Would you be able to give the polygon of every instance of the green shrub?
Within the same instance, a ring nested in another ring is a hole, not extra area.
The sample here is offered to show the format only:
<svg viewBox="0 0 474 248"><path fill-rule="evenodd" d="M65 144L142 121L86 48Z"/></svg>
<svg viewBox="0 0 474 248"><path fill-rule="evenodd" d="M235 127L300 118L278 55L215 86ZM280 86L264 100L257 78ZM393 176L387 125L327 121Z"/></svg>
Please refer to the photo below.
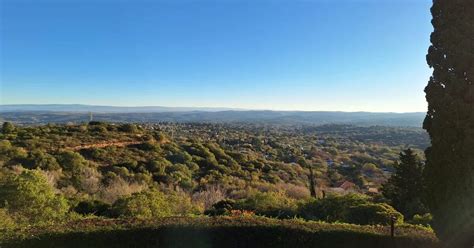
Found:
<svg viewBox="0 0 474 248"><path fill-rule="evenodd" d="M60 166L56 160L57 159L53 156L40 150L34 150L29 153L25 163L23 163L23 166L28 168L31 169L35 169L52 170L56 170L60 169Z"/></svg>
<svg viewBox="0 0 474 248"><path fill-rule="evenodd" d="M284 192L257 192L252 194L245 199L241 200L237 202L235 208L238 209L253 211L258 215L262 215L271 217L284 218L290 218L295 216L297 208L297 203L294 199L287 197Z"/></svg>
<svg viewBox="0 0 474 248"><path fill-rule="evenodd" d="M202 207L195 204L191 201L191 197L182 192L168 192L165 197L167 202L172 210L172 215L175 216L185 216L201 214L203 211Z"/></svg>
<svg viewBox="0 0 474 248"><path fill-rule="evenodd" d="M117 216L124 217L131 217L140 218L144 219L151 218L163 217L172 215L172 211L171 207L167 201L165 196L162 192L155 190L143 191L145 192L136 193L128 197L121 199L117 200L113 205L112 209L113 213Z"/></svg>
<svg viewBox="0 0 474 248"><path fill-rule="evenodd" d="M39 230L33 229L31 234L26 230L18 234L19 238L15 238L10 242L2 242L0 232L0 245L5 248L33 247L38 248L46 247L65 248L108 247L121 248L130 247L151 248L162 247L166 248L191 247L195 248L214 247L270 247L274 248L295 247L339 248L346 247L378 247L401 248L438 248L435 235L427 229L410 226L397 227L395 239L390 237L388 228L383 228L375 226L364 226L345 224L332 224L317 222L307 222L293 219L287 220L279 220L261 217L254 217L238 218L232 217L192 218L178 217L180 218L164 218L152 220L110 220L101 218L80 220L63 226L57 226Z"/></svg>
<svg viewBox="0 0 474 248"><path fill-rule="evenodd" d="M231 199L227 199L219 201L212 205L212 208L205 211L206 216L207 215L214 216L224 215L228 215L232 212L231 211L235 209L235 205L236 205L235 201Z"/></svg>
<svg viewBox="0 0 474 248"><path fill-rule="evenodd" d="M387 225L391 223L391 219L395 217L395 223L403 223L403 215L397 211L391 206L387 204L383 203L369 203L367 204L363 204L350 207L345 217L344 221L348 223L358 224L363 225L371 225L378 224Z"/></svg>
<svg viewBox="0 0 474 248"><path fill-rule="evenodd" d="M365 225L370 224L380 224L384 225L389 224L392 217L396 218L396 223L403 223L403 216L390 205L383 203L372 203L366 195L353 194L347 195L330 195L324 199L312 200L302 205L299 210L299 215L304 218L310 220L320 220L330 222L341 222Z"/></svg>
<svg viewBox="0 0 474 248"><path fill-rule="evenodd" d="M1 208L0 209L0 231L3 230L12 229L15 227L15 223L13 219L8 213L7 209Z"/></svg>
<svg viewBox="0 0 474 248"><path fill-rule="evenodd" d="M138 127L136 125L132 124L122 124L124 125L120 125L118 128L119 131L124 132L131 133L135 133L139 131Z"/></svg>
<svg viewBox="0 0 474 248"><path fill-rule="evenodd" d="M429 213L427 213L422 215L416 214L414 215L412 220L409 221L411 224L427 226L430 226L433 218L431 214Z"/></svg>
<svg viewBox="0 0 474 248"><path fill-rule="evenodd" d="M58 220L63 218L68 210L68 204L64 197L55 194L52 186L47 181L41 172L36 170L26 170L19 175L9 175L1 182L0 189L0 207L7 208L8 212L15 216L20 216L30 223L36 223L53 221Z"/></svg>
<svg viewBox="0 0 474 248"><path fill-rule="evenodd" d="M350 194L348 195L328 195L326 198L314 200L314 199L309 201L301 206L299 212L300 216L306 219L311 220L320 220L330 222L337 222L335 221L346 222L346 217L350 208L356 206L370 203L368 197L363 195L357 194Z"/></svg>
<svg viewBox="0 0 474 248"><path fill-rule="evenodd" d="M200 213L200 209L192 204L191 199L183 194L172 192L166 195L158 190L152 189L144 192L136 193L128 197L116 201L112 207L112 212L114 216L125 217L131 217L143 219L173 216L180 216Z"/></svg>

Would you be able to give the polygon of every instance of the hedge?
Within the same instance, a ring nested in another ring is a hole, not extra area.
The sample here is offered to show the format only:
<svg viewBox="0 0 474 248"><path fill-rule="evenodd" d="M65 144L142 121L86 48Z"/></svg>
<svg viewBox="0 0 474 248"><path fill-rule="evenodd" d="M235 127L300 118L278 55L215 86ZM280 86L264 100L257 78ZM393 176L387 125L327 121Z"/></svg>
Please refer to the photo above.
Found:
<svg viewBox="0 0 474 248"><path fill-rule="evenodd" d="M117 220L96 218L83 220L52 226L31 228L13 232L9 235L4 235L0 244L2 248L28 247L81 248L89 247L100 248L104 247L119 248L139 247L144 248L193 247L197 248L218 247L314 247L320 248L359 247L369 248L373 247L402 248L430 248L437 247L437 240L434 234L427 229L408 225L397 227L396 238L389 237L389 228L382 226L362 226L346 224L332 224L320 222L293 220L279 220L261 217L187 217L185 218L163 218L155 221L147 220Z"/></svg>

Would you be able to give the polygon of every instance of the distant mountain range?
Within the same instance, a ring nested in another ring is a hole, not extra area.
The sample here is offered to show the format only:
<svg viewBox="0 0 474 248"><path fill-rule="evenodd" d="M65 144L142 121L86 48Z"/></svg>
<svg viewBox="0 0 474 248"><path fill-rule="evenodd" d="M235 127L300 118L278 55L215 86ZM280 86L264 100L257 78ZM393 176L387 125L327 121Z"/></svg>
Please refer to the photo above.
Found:
<svg viewBox="0 0 474 248"><path fill-rule="evenodd" d="M210 108L202 107L204 108L194 107L174 107L152 106L129 107L109 106L88 105L76 104L17 104L13 105L0 105L0 112L9 112L42 111L67 112L84 112L107 113L144 113L167 112L177 112L200 111L214 112L218 111L239 110L231 108Z"/></svg>
<svg viewBox="0 0 474 248"><path fill-rule="evenodd" d="M9 121L21 124L41 124L48 123L85 122L89 120L89 113L92 112L94 120L116 122L212 122L216 123L235 122L244 122L276 124L308 124L312 125L333 124L350 124L368 126L374 125L393 126L402 126L421 127L425 114L421 112L403 113L346 112L320 111L280 111L258 110L248 110L224 108L160 107L122 107L79 105L67 105L56 104L52 105L0 105L0 121Z"/></svg>

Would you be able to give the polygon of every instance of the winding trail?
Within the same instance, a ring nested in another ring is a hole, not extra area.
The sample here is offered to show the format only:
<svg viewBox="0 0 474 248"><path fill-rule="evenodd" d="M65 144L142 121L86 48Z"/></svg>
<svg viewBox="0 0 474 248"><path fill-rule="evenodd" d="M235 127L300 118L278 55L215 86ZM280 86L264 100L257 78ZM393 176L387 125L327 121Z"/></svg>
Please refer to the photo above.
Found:
<svg viewBox="0 0 474 248"><path fill-rule="evenodd" d="M65 149L76 151L84 149L95 148L103 148L111 146L124 147L130 145L144 144L144 141L112 141L110 142L106 142L90 144L76 146L70 147L66 147Z"/></svg>

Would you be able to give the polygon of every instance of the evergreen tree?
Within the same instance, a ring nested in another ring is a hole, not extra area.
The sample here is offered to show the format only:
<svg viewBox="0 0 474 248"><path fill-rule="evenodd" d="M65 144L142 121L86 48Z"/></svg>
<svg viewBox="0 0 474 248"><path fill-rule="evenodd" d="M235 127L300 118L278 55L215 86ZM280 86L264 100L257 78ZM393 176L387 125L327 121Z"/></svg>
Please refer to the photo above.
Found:
<svg viewBox="0 0 474 248"><path fill-rule="evenodd" d="M308 168L309 169L309 173L308 177L309 185L308 185L311 197L317 198L317 193L316 189L317 185L316 184L314 172L312 166L307 163L306 159L302 158L304 157L299 157L297 160L298 164L304 168Z"/></svg>
<svg viewBox="0 0 474 248"><path fill-rule="evenodd" d="M433 68L433 74L425 90L428 103L428 112L423 126L428 132L432 141L432 146L426 150L427 162L424 175L427 188L426 200L434 217L434 228L441 240L449 247L472 247L474 243L474 84L474 0L434 0L431 11L433 17L432 22L434 30L431 36L431 45L427 57L428 64Z"/></svg>
<svg viewBox="0 0 474 248"><path fill-rule="evenodd" d="M391 205L395 207L399 211L407 218L411 218L416 214L423 214L428 211L422 202L423 187L422 183L423 163L415 153L410 148L400 153L400 161L395 164L396 171L386 183L382 186L382 192L385 197L390 200Z"/></svg>
<svg viewBox="0 0 474 248"><path fill-rule="evenodd" d="M4 122L2 126L2 131L4 134L8 134L13 132L15 130L15 126L10 122Z"/></svg>
<svg viewBox="0 0 474 248"><path fill-rule="evenodd" d="M317 198L316 185L316 183L314 177L314 173L312 168L310 165L309 169L310 173L309 178L309 185L310 193L311 197Z"/></svg>

